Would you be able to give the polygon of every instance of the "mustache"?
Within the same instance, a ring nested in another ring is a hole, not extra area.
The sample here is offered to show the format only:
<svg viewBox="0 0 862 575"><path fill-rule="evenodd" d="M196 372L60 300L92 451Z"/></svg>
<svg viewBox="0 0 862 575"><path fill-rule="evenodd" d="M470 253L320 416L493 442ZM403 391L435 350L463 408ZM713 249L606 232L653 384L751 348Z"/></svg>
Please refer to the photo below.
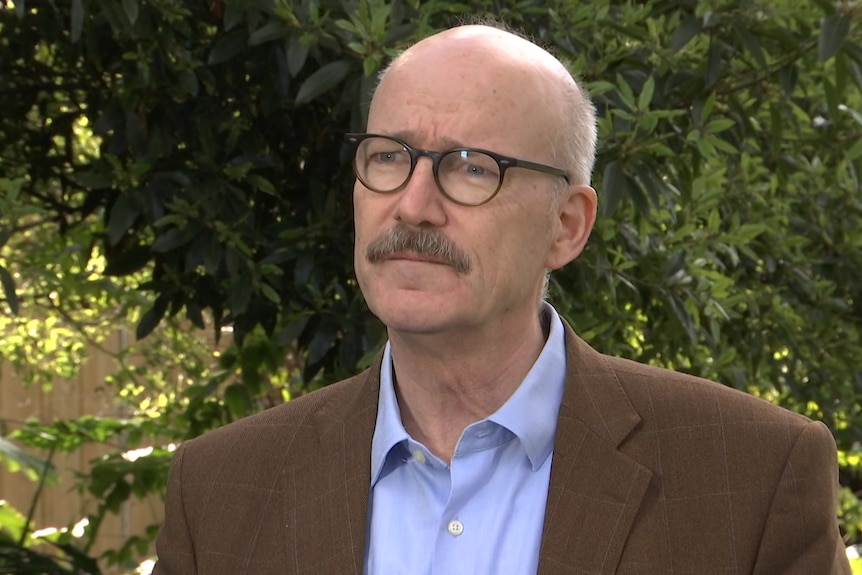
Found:
<svg viewBox="0 0 862 575"><path fill-rule="evenodd" d="M468 273L472 267L472 263L467 253L451 241L440 230L425 228L414 229L400 224L373 240L366 249L366 258L372 263L378 263L390 256L397 253L408 251L442 261L460 273Z"/></svg>

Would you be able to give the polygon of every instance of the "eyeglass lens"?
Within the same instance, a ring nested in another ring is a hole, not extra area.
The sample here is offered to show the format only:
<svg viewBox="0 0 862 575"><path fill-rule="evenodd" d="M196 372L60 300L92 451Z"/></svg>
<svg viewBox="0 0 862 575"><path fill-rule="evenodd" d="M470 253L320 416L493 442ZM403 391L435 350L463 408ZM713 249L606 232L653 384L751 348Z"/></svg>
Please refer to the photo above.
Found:
<svg viewBox="0 0 862 575"><path fill-rule="evenodd" d="M466 204L479 204L484 202L495 194L500 184L500 166L494 158L484 153L470 150L454 150L444 154L440 159L436 175L438 184L445 195L458 202ZM399 142L385 137L371 137L362 141L357 147L355 161L356 175L365 186L378 193L390 193L399 190L411 176L412 163L410 151Z"/></svg>

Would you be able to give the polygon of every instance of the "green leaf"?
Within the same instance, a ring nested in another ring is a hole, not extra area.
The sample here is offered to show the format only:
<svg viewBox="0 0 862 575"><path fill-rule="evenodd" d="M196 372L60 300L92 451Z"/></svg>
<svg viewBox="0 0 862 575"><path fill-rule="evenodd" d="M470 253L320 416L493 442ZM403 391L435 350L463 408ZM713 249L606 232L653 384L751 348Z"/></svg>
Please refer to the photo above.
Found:
<svg viewBox="0 0 862 575"><path fill-rule="evenodd" d="M106 172L94 170L79 171L69 175L70 179L79 185L90 190L97 190L109 188L113 182L112 175Z"/></svg>
<svg viewBox="0 0 862 575"><path fill-rule="evenodd" d="M70 8L70 36L72 43L77 43L80 39L82 33L84 16L83 0L72 0Z"/></svg>
<svg viewBox="0 0 862 575"><path fill-rule="evenodd" d="M224 2L223 25L226 32L233 30L242 20L245 13L247 2L226 1Z"/></svg>
<svg viewBox="0 0 862 575"><path fill-rule="evenodd" d="M192 323L196 327L200 329L205 329L205 323L200 305L197 302L189 300L186 305L186 316Z"/></svg>
<svg viewBox="0 0 862 575"><path fill-rule="evenodd" d="M615 85L610 82L601 80L603 81L596 81L588 83L587 86L589 92L592 97L595 98L608 92L615 90Z"/></svg>
<svg viewBox="0 0 862 575"><path fill-rule="evenodd" d="M862 156L862 139L859 139L849 148L846 154L849 161L853 161Z"/></svg>
<svg viewBox="0 0 862 575"><path fill-rule="evenodd" d="M308 350L307 365L313 365L320 361L327 352L331 349L335 342L336 336L335 326L331 320L327 318L315 332L315 334L309 345Z"/></svg>
<svg viewBox="0 0 862 575"><path fill-rule="evenodd" d="M680 249L668 258L665 265L664 276L668 279L672 278L675 274L686 267L687 251L684 249Z"/></svg>
<svg viewBox="0 0 862 575"><path fill-rule="evenodd" d="M284 347L291 344L301 335L308 323L309 317L306 315L302 315L296 320L287 325L278 335L276 341L277 345Z"/></svg>
<svg viewBox="0 0 862 575"><path fill-rule="evenodd" d="M228 386L225 390L225 394L224 399L230 413L235 417L239 418L250 413L253 404L251 396L245 385L237 383Z"/></svg>
<svg viewBox="0 0 862 575"><path fill-rule="evenodd" d="M34 479L47 474L52 480L56 479L56 472L54 466L48 461L29 454L4 438L0 437L0 459L6 460L7 464L11 464L25 471L30 478Z"/></svg>
<svg viewBox="0 0 862 575"><path fill-rule="evenodd" d="M154 252L164 253L176 249L189 243L193 240L199 231L196 226L189 224L181 228L171 228L164 233L159 235L153 243L150 249Z"/></svg>
<svg viewBox="0 0 862 575"><path fill-rule="evenodd" d="M246 46L246 34L242 29L238 29L229 33L220 39L214 46L207 61L208 65L213 65L221 63L231 59L243 51Z"/></svg>
<svg viewBox="0 0 862 575"><path fill-rule="evenodd" d="M734 29L742 41L746 49L754 58L758 65L762 68L767 68L767 61L759 41L757 37L748 30L740 25L734 25Z"/></svg>
<svg viewBox="0 0 862 575"><path fill-rule="evenodd" d="M734 235L740 240L745 243L752 241L758 236L770 230L770 225L763 223L749 223L741 226L739 229L735 230Z"/></svg>
<svg viewBox="0 0 862 575"><path fill-rule="evenodd" d="M837 119L840 113L841 97L833 83L824 78L822 87L828 108L830 116Z"/></svg>
<svg viewBox="0 0 862 575"><path fill-rule="evenodd" d="M0 498L0 529L0 541L7 534L13 537L14 539L19 540L24 532L28 525L26 517L16 509L9 504L6 500Z"/></svg>
<svg viewBox="0 0 862 575"><path fill-rule="evenodd" d="M287 54L288 69L293 78L301 71L306 61L309 50L309 43L303 42L301 36L295 35L290 38L288 45Z"/></svg>
<svg viewBox="0 0 862 575"><path fill-rule="evenodd" d="M150 262L151 254L149 247L141 245L136 245L126 249L118 254L112 254L108 261L103 274L110 277L119 277L129 275L142 269Z"/></svg>
<svg viewBox="0 0 862 575"><path fill-rule="evenodd" d="M11 238L12 232L11 228L4 226L0 226L0 248L2 248L8 241Z"/></svg>
<svg viewBox="0 0 862 575"><path fill-rule="evenodd" d="M162 294L155 301L152 307L144 314L136 327L136 339L141 340L151 333L158 325L164 316L168 305L168 298Z"/></svg>
<svg viewBox="0 0 862 575"><path fill-rule="evenodd" d="M245 312L253 294L254 286L252 282L247 279L239 279L233 282L228 290L228 299L227 303L230 310L233 315L238 315Z"/></svg>
<svg viewBox="0 0 862 575"><path fill-rule="evenodd" d="M262 283L260 287L262 293L268 300L277 305L281 305L281 298L276 291L276 290L266 283Z"/></svg>
<svg viewBox="0 0 862 575"><path fill-rule="evenodd" d="M845 14L834 14L821 21L821 29L818 41L818 52L820 61L825 62L834 56L841 47L849 32L850 26L850 20Z"/></svg>
<svg viewBox="0 0 862 575"><path fill-rule="evenodd" d="M617 85L617 90L622 102L626 107L628 109L633 111L637 109L633 92L630 85L622 75L618 74L616 75Z"/></svg>
<svg viewBox="0 0 862 575"><path fill-rule="evenodd" d="M186 93L193 97L197 96L199 92L199 84L196 73L192 70L186 69L178 72L177 76L180 85Z"/></svg>
<svg viewBox="0 0 862 575"><path fill-rule="evenodd" d="M371 56L364 59L363 62L363 74L365 77L369 77L373 75L379 68L380 62L376 56Z"/></svg>
<svg viewBox="0 0 862 575"><path fill-rule="evenodd" d="M709 133L718 133L726 130L736 125L736 122L730 119L725 118L723 119L719 119L709 122L705 128L705 131Z"/></svg>
<svg viewBox="0 0 862 575"><path fill-rule="evenodd" d="M648 110L653 98L655 89L655 79L651 75L645 83L641 92L638 98L638 109L642 111Z"/></svg>
<svg viewBox="0 0 862 575"><path fill-rule="evenodd" d="M140 214L138 209L126 194L121 194L114 203L109 214L108 225L108 240L110 245L116 245L125 235L134 223Z"/></svg>
<svg viewBox="0 0 862 575"><path fill-rule="evenodd" d="M256 30L250 35L248 42L248 46L255 46L285 37L290 31L279 21L272 21Z"/></svg>
<svg viewBox="0 0 862 575"><path fill-rule="evenodd" d="M706 78L707 87L711 88L718 82L725 68L725 63L722 56L723 48L721 44L711 41L709 49L708 62Z"/></svg>
<svg viewBox="0 0 862 575"><path fill-rule="evenodd" d="M682 21L680 25L674 33L670 41L669 46L672 54L676 53L684 47L702 30L703 24L702 18L695 16L690 16Z"/></svg>
<svg viewBox="0 0 862 575"><path fill-rule="evenodd" d="M136 23L139 13L139 7L138 0L122 0L123 8L130 23L133 25Z"/></svg>
<svg viewBox="0 0 862 575"><path fill-rule="evenodd" d="M799 73L798 67L795 63L785 66L780 70L778 75L781 86L788 98L792 96L798 83Z"/></svg>
<svg viewBox="0 0 862 575"><path fill-rule="evenodd" d="M303 104L308 102L332 88L345 79L351 67L349 62L341 60L330 63L317 70L304 82L300 88L295 101L297 105Z"/></svg>
<svg viewBox="0 0 862 575"><path fill-rule="evenodd" d="M16 291L16 287L14 279L7 269L0 264L0 285L2 285L3 290L6 301L13 315L17 315L19 312L19 301Z"/></svg>
<svg viewBox="0 0 862 575"><path fill-rule="evenodd" d="M602 183L602 213L604 217L611 217L616 210L623 197L627 195L627 180L620 164L616 161L612 161L604 169Z"/></svg>
<svg viewBox="0 0 862 575"><path fill-rule="evenodd" d="M101 2L101 12L100 16L108 22L114 32L119 35L124 33L128 28L128 19L119 2L113 1L105 1Z"/></svg>

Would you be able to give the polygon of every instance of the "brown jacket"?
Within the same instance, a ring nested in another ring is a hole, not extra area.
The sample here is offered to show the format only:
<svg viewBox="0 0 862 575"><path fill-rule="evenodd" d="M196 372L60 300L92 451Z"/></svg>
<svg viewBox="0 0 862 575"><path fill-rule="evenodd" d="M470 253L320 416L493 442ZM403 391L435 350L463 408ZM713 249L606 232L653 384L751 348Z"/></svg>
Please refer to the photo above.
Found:
<svg viewBox="0 0 862 575"><path fill-rule="evenodd" d="M834 441L825 426L748 395L705 380L599 354L567 328L567 382L559 416L539 565L539 574L741 574L850 574L836 520L837 465ZM379 365L364 373L184 443L176 453L169 480L164 527L158 539L155 575L336 575L362 573L370 480L370 452L378 399Z"/></svg>

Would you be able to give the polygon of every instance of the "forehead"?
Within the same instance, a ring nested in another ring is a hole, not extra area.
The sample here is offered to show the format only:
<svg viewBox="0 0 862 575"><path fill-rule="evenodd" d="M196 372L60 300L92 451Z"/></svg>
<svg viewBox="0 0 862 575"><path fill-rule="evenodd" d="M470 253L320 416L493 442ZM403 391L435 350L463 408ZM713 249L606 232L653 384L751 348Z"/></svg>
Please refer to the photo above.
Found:
<svg viewBox="0 0 862 575"><path fill-rule="evenodd" d="M554 130L559 89L554 85L552 77L541 63L527 58L509 42L500 42L494 38L431 38L404 53L390 68L381 80L372 102L369 114L368 131L403 136L412 144L433 147L450 147L455 145L491 148L504 153L527 149L534 152L546 146ZM545 54L541 49L525 41L518 40Z"/></svg>

